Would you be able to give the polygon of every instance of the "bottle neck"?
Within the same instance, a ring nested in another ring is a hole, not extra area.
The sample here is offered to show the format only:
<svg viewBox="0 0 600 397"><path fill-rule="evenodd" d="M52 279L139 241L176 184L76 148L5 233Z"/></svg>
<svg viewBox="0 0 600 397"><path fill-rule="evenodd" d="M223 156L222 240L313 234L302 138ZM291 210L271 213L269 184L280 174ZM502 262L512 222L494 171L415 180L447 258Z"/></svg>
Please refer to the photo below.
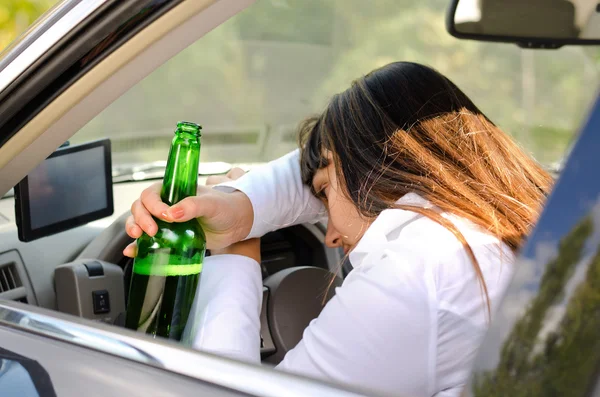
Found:
<svg viewBox="0 0 600 397"><path fill-rule="evenodd" d="M163 181L163 186L161 192L161 197L162 201L169 205L173 205L187 197L196 195L197 191L198 172L200 152L200 139L199 135L192 134L178 129L172 142Z"/></svg>

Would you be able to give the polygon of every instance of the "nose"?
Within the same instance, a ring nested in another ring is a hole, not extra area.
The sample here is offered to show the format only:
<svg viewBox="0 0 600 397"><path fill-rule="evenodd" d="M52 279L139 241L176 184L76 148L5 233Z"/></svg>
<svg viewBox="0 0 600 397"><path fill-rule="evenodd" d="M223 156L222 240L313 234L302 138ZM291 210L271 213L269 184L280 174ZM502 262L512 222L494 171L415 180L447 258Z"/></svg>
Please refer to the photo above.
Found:
<svg viewBox="0 0 600 397"><path fill-rule="evenodd" d="M329 221L327 225L327 230L325 238L325 243L328 247L333 248L342 246L342 237L340 233L336 230L331 221Z"/></svg>

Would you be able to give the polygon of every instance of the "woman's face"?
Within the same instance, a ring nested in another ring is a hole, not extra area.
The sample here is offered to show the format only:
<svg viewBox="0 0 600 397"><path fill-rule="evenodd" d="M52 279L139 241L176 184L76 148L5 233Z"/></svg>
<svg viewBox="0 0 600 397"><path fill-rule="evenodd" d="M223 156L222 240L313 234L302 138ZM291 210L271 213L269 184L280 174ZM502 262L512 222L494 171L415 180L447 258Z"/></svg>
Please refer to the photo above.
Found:
<svg viewBox="0 0 600 397"><path fill-rule="evenodd" d="M338 182L334 162L330 151L326 151L326 156L328 160L328 166L320 169L316 172L313 178L313 186L314 190L327 207L329 219L325 242L328 247L343 247L346 253L350 251L359 241L367 229L371 222L360 215L357 209L350 199L344 193L344 188Z"/></svg>

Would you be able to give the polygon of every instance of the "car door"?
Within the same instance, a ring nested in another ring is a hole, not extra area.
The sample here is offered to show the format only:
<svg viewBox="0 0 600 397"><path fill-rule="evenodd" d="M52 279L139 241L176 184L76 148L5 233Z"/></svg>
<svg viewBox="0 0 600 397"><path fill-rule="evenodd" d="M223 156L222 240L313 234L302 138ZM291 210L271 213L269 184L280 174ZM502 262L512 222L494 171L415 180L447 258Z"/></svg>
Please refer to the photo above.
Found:
<svg viewBox="0 0 600 397"><path fill-rule="evenodd" d="M4 396L41 397L66 396L80 396L84 393L90 396L142 396L171 395L226 396L241 395L245 393L225 388L148 365L135 363L127 359L74 345L60 339L70 333L49 323L31 319L27 314L11 311L5 307L0 307L0 345L0 394ZM6 318L12 318L18 321L33 321L35 327L44 327L45 337L39 333L26 331ZM49 337L48 333L54 333L57 338ZM116 348L113 354L119 354Z"/></svg>
<svg viewBox="0 0 600 397"><path fill-rule="evenodd" d="M515 275L481 348L474 369L467 396L599 396L600 389L600 180L597 176L600 160L597 153L600 146L600 99L597 99L576 143L571 152L540 219L516 263Z"/></svg>
<svg viewBox="0 0 600 397"><path fill-rule="evenodd" d="M88 396L231 396L236 395L287 396L353 396L360 395L334 386L252 364L244 363L183 348L172 342L155 340L148 336L115 327L97 323L18 302L0 301L0 396L80 396L84 393ZM18 394L13 394L12 390L18 390Z"/></svg>

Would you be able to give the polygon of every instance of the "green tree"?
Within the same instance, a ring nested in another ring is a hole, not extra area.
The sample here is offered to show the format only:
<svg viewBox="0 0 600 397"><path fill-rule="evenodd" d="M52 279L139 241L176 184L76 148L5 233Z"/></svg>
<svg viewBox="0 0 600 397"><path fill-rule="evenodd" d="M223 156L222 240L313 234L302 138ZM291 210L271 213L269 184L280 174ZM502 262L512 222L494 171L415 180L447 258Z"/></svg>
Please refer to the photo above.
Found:
<svg viewBox="0 0 600 397"><path fill-rule="evenodd" d="M0 4L0 51L6 47L19 35L23 32L41 15L57 2L56 0L3 0Z"/></svg>
<svg viewBox="0 0 600 397"><path fill-rule="evenodd" d="M345 89L353 79L375 68L396 60L414 61L430 65L449 77L470 96L489 117L524 146L542 163L549 163L560 159L571 141L595 94L594 90L582 88L591 83L594 87L598 82L598 68L580 47L568 47L554 51L523 50L512 44L488 43L456 39L447 33L444 23L448 2L443 0L411 1L380 0L371 12L355 12L366 9L360 0L336 1L336 13L341 19L336 25L343 30L334 65L328 78L314 97L314 101L322 101L333 93Z"/></svg>

